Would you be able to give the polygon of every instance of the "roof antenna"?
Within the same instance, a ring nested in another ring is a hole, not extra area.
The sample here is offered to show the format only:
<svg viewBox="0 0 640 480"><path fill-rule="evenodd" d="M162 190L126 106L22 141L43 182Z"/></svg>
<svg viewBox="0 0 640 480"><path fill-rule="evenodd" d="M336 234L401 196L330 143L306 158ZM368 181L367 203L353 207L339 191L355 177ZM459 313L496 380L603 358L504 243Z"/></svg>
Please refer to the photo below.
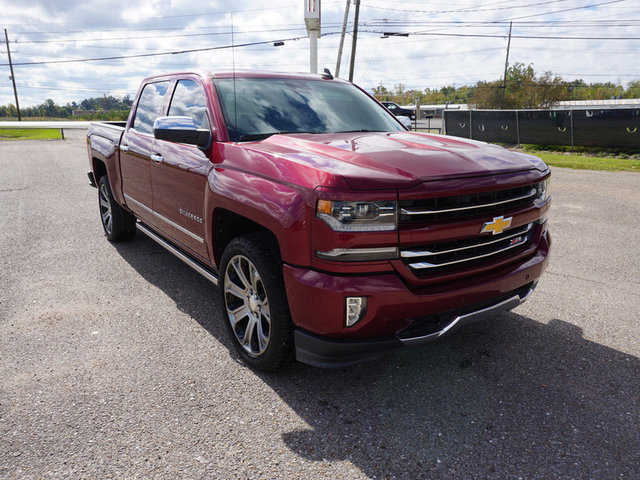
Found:
<svg viewBox="0 0 640 480"><path fill-rule="evenodd" d="M334 78L329 69L328 68L324 68L323 70L322 77L330 80Z"/></svg>
<svg viewBox="0 0 640 480"><path fill-rule="evenodd" d="M238 134L237 110L236 89L235 61L235 50L234 33L233 18L233 14L231 13L231 31L232 53L232 67L233 89L234 111L234 130L237 137Z"/></svg>

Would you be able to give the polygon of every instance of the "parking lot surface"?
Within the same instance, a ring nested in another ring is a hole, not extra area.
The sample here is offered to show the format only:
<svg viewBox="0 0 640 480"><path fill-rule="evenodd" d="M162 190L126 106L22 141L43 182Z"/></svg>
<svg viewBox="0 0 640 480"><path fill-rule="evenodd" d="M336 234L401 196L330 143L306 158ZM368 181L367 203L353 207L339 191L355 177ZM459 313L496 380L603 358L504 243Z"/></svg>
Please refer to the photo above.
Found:
<svg viewBox="0 0 640 480"><path fill-rule="evenodd" d="M14 141L0 142L0 478L198 478L359 479L371 478L516 479L640 479L640 174L553 169L550 219L553 246L551 265L531 299L513 312L464 328L452 336L425 347L400 351L376 362L348 369L320 370L296 363L281 374L256 373L241 365L215 312L213 285L141 234L129 243L114 245L105 240L98 215L97 191L88 186L84 134L69 132L67 141Z"/></svg>

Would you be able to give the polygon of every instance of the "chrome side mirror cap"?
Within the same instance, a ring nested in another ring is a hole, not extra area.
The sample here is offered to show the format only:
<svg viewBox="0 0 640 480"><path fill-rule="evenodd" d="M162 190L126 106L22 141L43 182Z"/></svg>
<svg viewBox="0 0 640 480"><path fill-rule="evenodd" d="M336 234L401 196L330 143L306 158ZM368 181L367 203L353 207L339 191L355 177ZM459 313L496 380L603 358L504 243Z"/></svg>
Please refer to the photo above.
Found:
<svg viewBox="0 0 640 480"><path fill-rule="evenodd" d="M183 116L166 116L155 119L153 130L155 139L162 140L178 143L182 143L196 146L203 150L209 149L213 140L213 132L208 129L198 129L194 121L191 117Z"/></svg>

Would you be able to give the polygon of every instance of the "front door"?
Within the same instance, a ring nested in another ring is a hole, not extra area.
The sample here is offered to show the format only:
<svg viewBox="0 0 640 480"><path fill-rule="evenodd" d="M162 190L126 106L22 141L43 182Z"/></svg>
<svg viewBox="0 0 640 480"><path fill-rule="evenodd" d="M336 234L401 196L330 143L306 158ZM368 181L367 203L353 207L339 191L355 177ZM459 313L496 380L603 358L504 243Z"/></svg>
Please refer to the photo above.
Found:
<svg viewBox="0 0 640 480"><path fill-rule="evenodd" d="M141 93L133 122L125 132L122 138L120 148L120 161L124 195L127 206L143 221L152 225L157 223L153 210L153 197L151 179L152 156L155 149L156 141L153 136L153 124L156 118L161 115L165 96L169 86L169 81L148 83Z"/></svg>
<svg viewBox="0 0 640 480"><path fill-rule="evenodd" d="M175 241L190 251L205 259L209 257L205 241L205 230L204 208L205 190L208 186L207 177L212 165L205 153L196 146L156 140L154 156L160 161L152 165L151 176L153 191L153 209L162 223L161 229ZM183 79L177 81L168 111L168 116L187 116L192 118L198 128L211 129L203 87L194 79Z"/></svg>

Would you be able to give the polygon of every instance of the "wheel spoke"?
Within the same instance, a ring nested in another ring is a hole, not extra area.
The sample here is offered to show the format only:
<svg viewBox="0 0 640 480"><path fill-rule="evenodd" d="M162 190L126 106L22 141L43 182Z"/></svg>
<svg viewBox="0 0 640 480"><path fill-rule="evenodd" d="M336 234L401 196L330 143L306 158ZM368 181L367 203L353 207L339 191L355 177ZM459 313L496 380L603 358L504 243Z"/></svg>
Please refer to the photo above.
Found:
<svg viewBox="0 0 640 480"><path fill-rule="evenodd" d="M257 337L258 341L259 351L261 353L265 350L269 340L267 334L266 336L262 327L262 322L260 318L256 323L257 331Z"/></svg>
<svg viewBox="0 0 640 480"><path fill-rule="evenodd" d="M259 273L256 268L252 265L251 264L250 273L251 281L251 285L256 293L258 290L258 285L259 281L261 284L261 279Z"/></svg>
<svg viewBox="0 0 640 480"><path fill-rule="evenodd" d="M249 281L247 279L244 273L240 264L241 260L239 257L237 260L232 262L232 266L238 277L242 283L244 288L244 292L248 291L251 285Z"/></svg>
<svg viewBox="0 0 640 480"><path fill-rule="evenodd" d="M111 221L112 217L110 209L102 215L103 222L107 231L111 233Z"/></svg>
<svg viewBox="0 0 640 480"><path fill-rule="evenodd" d="M104 195L101 195L100 198L100 204L103 208L108 209L110 207L108 202L104 197Z"/></svg>
<svg viewBox="0 0 640 480"><path fill-rule="evenodd" d="M235 328L236 324L245 317L250 316L250 310L246 304L242 304L241 306L234 310L229 312L230 313L229 318L232 328Z"/></svg>
<svg viewBox="0 0 640 480"><path fill-rule="evenodd" d="M230 294L244 301L246 298L246 290L242 290L239 286L232 282L227 275L225 286L225 292Z"/></svg>
<svg viewBox="0 0 640 480"><path fill-rule="evenodd" d="M241 340L241 344L246 348L252 353L253 353L251 346L251 340L253 336L256 325L256 318L252 315L250 315L243 339Z"/></svg>

